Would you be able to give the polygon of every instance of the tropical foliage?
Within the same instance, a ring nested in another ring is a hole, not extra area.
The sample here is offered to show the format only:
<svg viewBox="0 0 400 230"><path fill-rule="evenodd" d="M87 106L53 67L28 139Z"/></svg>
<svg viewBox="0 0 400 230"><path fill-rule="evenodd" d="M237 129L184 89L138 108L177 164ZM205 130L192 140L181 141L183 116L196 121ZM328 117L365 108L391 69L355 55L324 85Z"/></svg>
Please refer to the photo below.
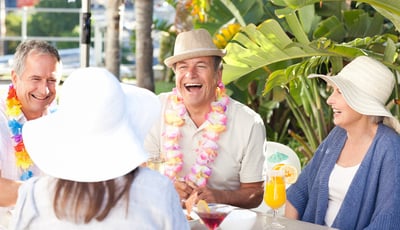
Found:
<svg viewBox="0 0 400 230"><path fill-rule="evenodd" d="M264 86L262 90L263 99L277 102L275 111L282 113L282 105L287 106L291 112L287 117L279 116L280 119L286 119L284 124L289 124L289 134L301 144L301 152L309 159L316 148L332 127L330 110L323 101L328 97L324 82L306 79L310 73L336 74L346 62L357 56L364 55L372 56L386 64L394 70L399 69L398 48L398 34L393 28L393 24L398 30L399 26L396 19L389 24L379 12L383 13L388 18L396 18L399 13L399 3L391 1L381 1L374 5L375 1L364 1L370 3L376 11L359 8L354 9L350 7L345 11L344 1L333 1L326 3L326 8L342 9L338 11L331 11L332 15L326 15L327 10L319 5L320 1L313 1L272 1L283 8L276 9L275 13L282 19L285 19L284 23L274 19L269 19L258 25L250 24L244 27L239 32L226 47L228 55L224 59L226 63L224 73L225 82L235 82L238 86L246 82L257 82L259 86ZM398 97L399 90L396 86L394 93ZM395 112L399 116L398 105ZM280 135L286 130L279 130ZM284 120L277 123L281 126Z"/></svg>

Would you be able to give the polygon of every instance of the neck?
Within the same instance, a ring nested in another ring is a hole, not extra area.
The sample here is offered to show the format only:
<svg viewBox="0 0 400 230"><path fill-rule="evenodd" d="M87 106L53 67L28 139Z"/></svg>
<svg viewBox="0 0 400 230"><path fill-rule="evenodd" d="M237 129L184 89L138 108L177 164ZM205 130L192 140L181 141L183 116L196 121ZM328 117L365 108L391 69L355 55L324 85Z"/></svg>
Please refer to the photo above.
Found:
<svg viewBox="0 0 400 230"><path fill-rule="evenodd" d="M210 104L206 105L208 106L199 107L191 106L185 106L188 114L191 119L192 119L196 126L196 127L200 127L206 120L206 115L209 113L210 109Z"/></svg>
<svg viewBox="0 0 400 230"><path fill-rule="evenodd" d="M347 154L349 159L348 158L347 163L352 163L349 165L354 165L361 162L368 150L372 143L374 139L374 135L369 133L365 133L365 134L358 135L357 137L349 135L348 138L345 144L341 155L343 155Z"/></svg>
<svg viewBox="0 0 400 230"><path fill-rule="evenodd" d="M45 111L41 113L29 113L25 111L24 110L23 108L21 109L27 121L36 119L45 115L46 115L47 112Z"/></svg>
<svg viewBox="0 0 400 230"><path fill-rule="evenodd" d="M354 166L361 163L367 153L370 146L373 141L375 135L377 130L377 124L371 124L364 127L359 127L359 129L347 130L347 139L340 155L336 163L344 167L349 167Z"/></svg>
<svg viewBox="0 0 400 230"><path fill-rule="evenodd" d="M352 143L358 143L363 142L366 140L372 140L374 137L376 133L378 128L378 124L370 122L369 120L359 125L357 125L351 128L346 129L347 133L348 141Z"/></svg>

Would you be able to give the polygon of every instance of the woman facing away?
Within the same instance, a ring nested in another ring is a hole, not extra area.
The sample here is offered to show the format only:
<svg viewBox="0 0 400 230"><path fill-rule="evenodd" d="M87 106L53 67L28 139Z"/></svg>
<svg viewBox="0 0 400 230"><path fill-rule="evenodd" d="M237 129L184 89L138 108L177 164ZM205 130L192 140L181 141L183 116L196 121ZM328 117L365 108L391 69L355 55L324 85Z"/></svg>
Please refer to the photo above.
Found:
<svg viewBox="0 0 400 230"><path fill-rule="evenodd" d="M393 73L381 63L369 57L362 56L355 59L344 67L336 76L313 75L309 77L320 77L333 87L333 92L326 101L333 108L333 119L335 127L317 149L312 159L303 170L295 184L288 188L285 215L288 217L344 230L367 229L398 229L400 225L400 123L385 106L393 90L395 79Z"/></svg>
<svg viewBox="0 0 400 230"><path fill-rule="evenodd" d="M22 131L25 146L32 160L46 175L30 179L20 187L18 198L11 224L11 229L120 229L190 229L181 207L179 198L171 181L157 172L140 166L148 157L143 148L144 137L160 110L158 98L149 91L133 86L121 84L111 73L101 68L89 67L76 70L64 82L57 111L47 116L26 122Z"/></svg>

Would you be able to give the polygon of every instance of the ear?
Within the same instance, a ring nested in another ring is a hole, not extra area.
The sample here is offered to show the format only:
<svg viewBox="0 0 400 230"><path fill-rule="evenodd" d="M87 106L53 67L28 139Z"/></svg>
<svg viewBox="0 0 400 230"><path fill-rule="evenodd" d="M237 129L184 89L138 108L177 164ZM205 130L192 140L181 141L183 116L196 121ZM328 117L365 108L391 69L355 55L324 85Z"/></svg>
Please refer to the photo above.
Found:
<svg viewBox="0 0 400 230"><path fill-rule="evenodd" d="M12 70L11 73L11 80L13 85L15 86L18 80L18 76L16 72L14 71L16 70Z"/></svg>
<svg viewBox="0 0 400 230"><path fill-rule="evenodd" d="M218 71L216 73L216 84L218 85L222 80L222 69L218 69Z"/></svg>

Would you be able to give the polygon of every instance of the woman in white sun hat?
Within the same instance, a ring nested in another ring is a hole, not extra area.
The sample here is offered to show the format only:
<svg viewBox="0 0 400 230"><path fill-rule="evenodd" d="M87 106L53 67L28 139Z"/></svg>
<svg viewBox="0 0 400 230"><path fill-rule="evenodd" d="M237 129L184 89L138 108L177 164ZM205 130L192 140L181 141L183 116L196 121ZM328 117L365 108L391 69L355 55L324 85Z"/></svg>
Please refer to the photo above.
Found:
<svg viewBox="0 0 400 230"><path fill-rule="evenodd" d="M21 186L17 203L10 229L172 229L189 229L188 223L181 209L179 198L170 180L157 172L139 166L149 158L143 147L144 137L161 109L157 97L151 92L134 86L122 84L109 72L103 68L90 67L76 70L67 79L62 87L58 110L49 116L27 122L22 131L26 148L35 164L48 176L31 179Z"/></svg>
<svg viewBox="0 0 400 230"><path fill-rule="evenodd" d="M344 67L336 76L313 75L309 78L320 77L333 87L333 91L327 101L333 110L333 121L336 126L318 148L309 164L303 169L296 183L287 190L287 201L285 213L287 217L328 226L344 230L369 229L399 229L400 223L400 138L399 134L400 128L399 122L385 106L393 90L395 78L392 72L384 65L378 61L363 55L355 59Z"/></svg>

